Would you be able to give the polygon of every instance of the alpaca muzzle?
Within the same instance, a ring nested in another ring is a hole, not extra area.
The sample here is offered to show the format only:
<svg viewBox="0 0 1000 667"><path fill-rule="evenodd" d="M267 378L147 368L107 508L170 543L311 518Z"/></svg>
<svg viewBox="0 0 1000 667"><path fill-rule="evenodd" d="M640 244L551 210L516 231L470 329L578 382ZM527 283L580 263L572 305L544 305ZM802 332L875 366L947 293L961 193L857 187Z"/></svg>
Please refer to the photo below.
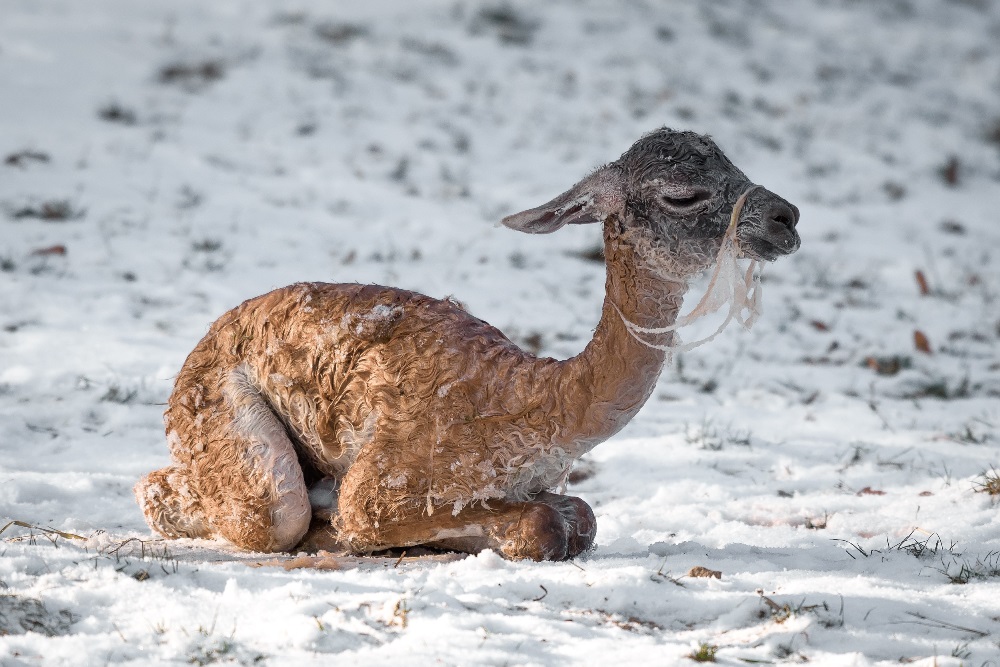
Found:
<svg viewBox="0 0 1000 667"><path fill-rule="evenodd" d="M737 239L744 256L757 260L772 261L779 257L793 253L800 247L801 241L796 229L800 214L796 207L772 192L760 186L755 186L743 193L734 208L733 214L737 227Z"/></svg>

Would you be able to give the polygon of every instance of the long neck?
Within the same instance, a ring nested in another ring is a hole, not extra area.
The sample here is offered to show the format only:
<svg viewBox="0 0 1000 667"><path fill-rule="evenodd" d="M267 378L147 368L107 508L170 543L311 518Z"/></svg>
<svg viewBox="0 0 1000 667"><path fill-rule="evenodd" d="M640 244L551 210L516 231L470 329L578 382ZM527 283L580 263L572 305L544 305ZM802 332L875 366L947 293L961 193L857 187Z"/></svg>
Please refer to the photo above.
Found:
<svg viewBox="0 0 1000 667"><path fill-rule="evenodd" d="M561 363L561 386L580 402L574 416L563 435L575 442L581 454L617 432L631 420L650 396L666 359L666 353L645 344L629 331L622 318L646 329L667 327L675 322L687 286L685 282L669 282L653 273L639 255L635 240L624 235L617 220L613 218L604 223L604 235L607 272L606 293L602 315L592 340L580 355ZM672 343L672 334L638 334L643 340L661 347Z"/></svg>

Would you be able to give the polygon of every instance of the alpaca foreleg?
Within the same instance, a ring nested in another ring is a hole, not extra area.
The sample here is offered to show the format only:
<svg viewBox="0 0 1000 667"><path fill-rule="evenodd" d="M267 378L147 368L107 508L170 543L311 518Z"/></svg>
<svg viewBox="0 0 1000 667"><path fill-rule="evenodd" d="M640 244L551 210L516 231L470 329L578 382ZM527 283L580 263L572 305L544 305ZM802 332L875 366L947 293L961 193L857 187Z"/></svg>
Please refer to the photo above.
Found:
<svg viewBox="0 0 1000 667"><path fill-rule="evenodd" d="M578 498L545 493L528 502L490 501L489 506L475 505L465 507L457 514L440 510L429 516L422 505L414 503L409 511L400 513L398 504L392 518L378 521L363 520L360 525L352 525L351 520L359 516L350 506L351 499L342 495L339 537L349 548L357 552L370 552L389 548L422 545L471 553L492 549L509 559L552 560L557 561L573 557L589 548L593 541L596 523L588 505Z"/></svg>
<svg viewBox="0 0 1000 667"><path fill-rule="evenodd" d="M489 509L482 507L466 507L457 516L447 512L438 512L431 516L410 517L379 526L374 540L360 542L347 534L349 544L355 551L372 551L395 547L422 545L471 553L492 549L509 559L552 560L562 560L570 556L567 523L557 509L543 502L503 502L493 501Z"/></svg>
<svg viewBox="0 0 1000 667"><path fill-rule="evenodd" d="M563 517L567 527L567 545L568 557L573 557L591 548L596 536L596 518L591 507L583 500L578 497L547 492L543 492L534 498L535 501L547 504L557 511Z"/></svg>
<svg viewBox="0 0 1000 667"><path fill-rule="evenodd" d="M475 526L481 533L477 536L436 540L428 545L472 553L491 548L512 559L557 560L574 557L591 548L596 534L596 520L590 506L580 498L544 492L527 502L510 504L506 511L488 512ZM511 520L516 512L516 521Z"/></svg>

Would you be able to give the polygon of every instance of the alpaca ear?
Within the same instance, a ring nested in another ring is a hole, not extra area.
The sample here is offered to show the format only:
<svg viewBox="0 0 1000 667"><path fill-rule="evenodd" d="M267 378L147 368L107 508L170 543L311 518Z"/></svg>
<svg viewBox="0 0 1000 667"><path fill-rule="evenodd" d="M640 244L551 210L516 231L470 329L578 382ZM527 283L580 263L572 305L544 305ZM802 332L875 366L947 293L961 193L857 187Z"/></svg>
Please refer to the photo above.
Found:
<svg viewBox="0 0 1000 667"><path fill-rule="evenodd" d="M572 188L544 205L505 217L501 222L506 227L528 233L550 233L567 224L585 224L604 221L611 214L624 212L624 196L622 192L622 179L618 169L606 165L578 183Z"/></svg>

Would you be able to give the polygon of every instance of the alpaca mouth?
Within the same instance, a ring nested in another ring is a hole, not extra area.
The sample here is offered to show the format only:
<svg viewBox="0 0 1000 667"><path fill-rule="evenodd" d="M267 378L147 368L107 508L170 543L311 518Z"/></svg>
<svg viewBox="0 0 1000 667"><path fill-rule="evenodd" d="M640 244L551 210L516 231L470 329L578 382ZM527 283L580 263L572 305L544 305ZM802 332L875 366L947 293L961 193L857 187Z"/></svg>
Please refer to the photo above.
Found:
<svg viewBox="0 0 1000 667"><path fill-rule="evenodd" d="M782 256L788 255L799 249L800 241L796 233L783 230L780 234L768 235L763 235L752 233L741 235L740 246L742 256L751 259L763 261L773 261Z"/></svg>

